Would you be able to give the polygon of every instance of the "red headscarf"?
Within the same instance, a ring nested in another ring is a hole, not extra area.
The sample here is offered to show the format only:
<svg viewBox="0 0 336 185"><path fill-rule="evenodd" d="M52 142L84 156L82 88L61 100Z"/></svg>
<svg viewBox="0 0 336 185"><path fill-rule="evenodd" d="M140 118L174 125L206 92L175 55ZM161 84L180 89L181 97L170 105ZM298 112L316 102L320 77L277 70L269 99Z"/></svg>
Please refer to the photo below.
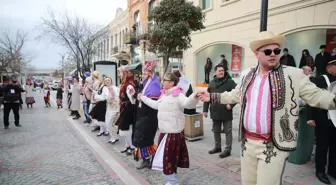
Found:
<svg viewBox="0 0 336 185"><path fill-rule="evenodd" d="M134 89L136 85L134 78L134 76L130 71L124 70L122 75L122 80L120 90L120 100L121 100L125 97L127 86L130 85L134 87Z"/></svg>

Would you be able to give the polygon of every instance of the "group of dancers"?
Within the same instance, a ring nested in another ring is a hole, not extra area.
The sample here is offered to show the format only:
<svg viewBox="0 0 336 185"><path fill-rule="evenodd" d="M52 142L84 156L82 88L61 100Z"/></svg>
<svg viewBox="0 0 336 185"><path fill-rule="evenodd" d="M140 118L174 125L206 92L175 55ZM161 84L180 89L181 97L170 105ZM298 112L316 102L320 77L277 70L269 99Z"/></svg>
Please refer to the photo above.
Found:
<svg viewBox="0 0 336 185"><path fill-rule="evenodd" d="M90 113L93 124L99 126L100 130L97 136L108 135L112 132L116 124L118 136L123 139L125 148L121 152L134 157L136 161L142 161L137 169L149 168L163 172L167 185L174 185L178 184L176 173L178 168L189 168L189 160L187 148L183 134L184 126L184 109L195 109L199 99L194 95L187 98L183 92L185 91L177 86L179 81L179 77L172 73L165 74L162 80L162 85L154 74L155 62L147 62L143 68L142 75L142 79L130 71L122 69L121 82L120 88L112 84L112 79L109 77L101 77L97 71L93 72L91 84L86 83L86 86L92 86L92 98L91 102L92 106ZM120 140L111 135L109 143L114 144ZM159 129L160 134L158 144L154 141L156 133Z"/></svg>

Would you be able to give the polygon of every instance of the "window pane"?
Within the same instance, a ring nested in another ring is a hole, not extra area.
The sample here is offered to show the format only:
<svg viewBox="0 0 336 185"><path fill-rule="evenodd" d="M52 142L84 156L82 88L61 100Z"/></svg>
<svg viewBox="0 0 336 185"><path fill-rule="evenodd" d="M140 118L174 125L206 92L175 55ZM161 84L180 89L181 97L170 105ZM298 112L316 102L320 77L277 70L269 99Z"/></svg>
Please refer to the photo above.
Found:
<svg viewBox="0 0 336 185"><path fill-rule="evenodd" d="M210 1L212 0L202 0L202 7L203 9L207 9L210 8Z"/></svg>

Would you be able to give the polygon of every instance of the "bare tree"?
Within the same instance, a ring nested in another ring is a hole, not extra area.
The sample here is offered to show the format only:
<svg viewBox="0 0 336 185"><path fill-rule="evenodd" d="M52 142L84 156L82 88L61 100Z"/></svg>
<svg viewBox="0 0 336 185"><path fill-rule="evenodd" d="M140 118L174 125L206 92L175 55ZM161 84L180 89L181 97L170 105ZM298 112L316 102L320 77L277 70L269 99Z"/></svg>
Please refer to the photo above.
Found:
<svg viewBox="0 0 336 185"><path fill-rule="evenodd" d="M62 46L63 46L69 50L69 54L76 62L77 72L79 72L82 77L84 71L90 70L92 64L92 60L94 56L96 51L95 47L99 37L98 30L95 26L89 24L87 20L84 19L77 16L70 17L69 13L65 11L64 15L56 16L52 10L49 10L45 16L41 18L42 23L38 26L42 31L42 32L38 39L45 38L51 39L51 41Z"/></svg>
<svg viewBox="0 0 336 185"><path fill-rule="evenodd" d="M0 36L0 71L1 73L10 72L20 72L24 64L23 62L28 62L25 59L23 52L23 48L27 40L27 34L24 32L19 30L14 34L16 35L12 35L8 32L3 32Z"/></svg>

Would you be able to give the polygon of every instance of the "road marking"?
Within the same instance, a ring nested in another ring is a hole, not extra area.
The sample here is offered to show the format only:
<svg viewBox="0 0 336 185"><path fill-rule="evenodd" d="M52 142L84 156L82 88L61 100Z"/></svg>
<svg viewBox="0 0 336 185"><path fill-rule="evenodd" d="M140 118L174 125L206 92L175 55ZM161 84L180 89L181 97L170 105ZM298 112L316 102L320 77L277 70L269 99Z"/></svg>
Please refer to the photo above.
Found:
<svg viewBox="0 0 336 185"><path fill-rule="evenodd" d="M88 134L82 126L78 124L78 122L74 120L73 121L71 117L67 119L71 124L80 134L84 139L100 156L105 162L115 173L125 185L141 185L129 172L112 157L105 149ZM56 105L56 101L52 98L50 98L51 102Z"/></svg>

